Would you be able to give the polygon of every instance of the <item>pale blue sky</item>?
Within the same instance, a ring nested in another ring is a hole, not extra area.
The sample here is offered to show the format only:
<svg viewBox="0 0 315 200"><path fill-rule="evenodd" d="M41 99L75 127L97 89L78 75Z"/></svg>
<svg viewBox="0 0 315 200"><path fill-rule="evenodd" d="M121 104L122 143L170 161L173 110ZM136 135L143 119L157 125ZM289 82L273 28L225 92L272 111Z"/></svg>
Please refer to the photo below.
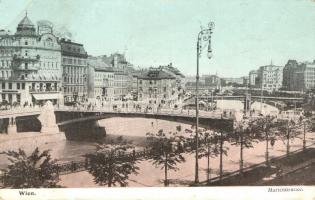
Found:
<svg viewBox="0 0 315 200"><path fill-rule="evenodd" d="M18 22L24 17L26 8L30 18L34 23L41 19L46 19L60 26L65 25L74 35L75 41L83 43L89 54L94 55L110 54L117 51L122 52L126 49L126 58L135 65L146 66L165 64L172 62L182 71L186 74L195 74L196 58L196 38L202 24L206 26L209 20L215 21L215 27L213 35L213 56L211 60L207 59L205 50L200 62L200 70L202 74L217 73L221 76L230 76L234 77L247 75L251 69L255 69L262 65L269 64L271 59L275 65L284 65L288 59L296 59L300 61L313 61L315 57L315 2L311 0L110 0L0 0L0 27L14 31Z"/></svg>

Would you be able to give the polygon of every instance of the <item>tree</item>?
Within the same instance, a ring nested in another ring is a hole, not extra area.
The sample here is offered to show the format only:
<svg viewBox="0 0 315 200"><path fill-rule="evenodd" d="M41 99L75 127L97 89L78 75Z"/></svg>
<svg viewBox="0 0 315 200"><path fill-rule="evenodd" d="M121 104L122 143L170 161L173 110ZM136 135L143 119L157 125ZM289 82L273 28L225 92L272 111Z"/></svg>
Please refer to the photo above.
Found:
<svg viewBox="0 0 315 200"><path fill-rule="evenodd" d="M290 138L294 138L299 132L298 133L299 125L299 124L293 120L289 120L289 119L287 120L278 120L277 125L278 125L278 129L279 137L284 141L286 140L286 151L287 157L290 153Z"/></svg>
<svg viewBox="0 0 315 200"><path fill-rule="evenodd" d="M207 184L210 184L210 176L211 172L210 163L210 157L215 157L221 154L220 150L221 150L220 146L218 143L219 139L220 141L219 133L215 132L215 131L199 128L199 134L200 141L198 144L198 149L199 153L198 155L198 159L205 157L207 158ZM187 138L186 141L191 141L188 144L189 148L185 148L187 149L189 153L193 153L194 154L196 150L196 139L194 131L193 131L195 127L193 125L191 129L186 129L185 131L186 133L190 133L190 137ZM226 149L222 147L222 155L223 154L227 155L227 151Z"/></svg>
<svg viewBox="0 0 315 200"><path fill-rule="evenodd" d="M126 155L126 153L129 149L133 149L133 147L129 145L118 144L118 145L111 144L111 145L104 144L99 146L98 144L96 152L91 154L87 154L86 156L90 164L88 170L94 177L94 182L102 186L108 185L108 187L115 186L118 184L122 187L127 186L130 173L131 174L138 174L139 167L136 166L137 162L134 157Z"/></svg>
<svg viewBox="0 0 315 200"><path fill-rule="evenodd" d="M42 152L41 153L37 147L28 157L24 150L20 149L17 151L7 151L2 153L7 154L8 159L11 163L5 171L5 175L4 184L5 187L20 188L43 188L60 187L56 184L59 180L59 176L57 172L57 167L56 160L52 160L48 149Z"/></svg>
<svg viewBox="0 0 315 200"><path fill-rule="evenodd" d="M223 175L223 155L226 155L227 157L227 152L224 147L224 140L225 142L228 138L228 134L227 134L222 131L218 132L215 132L217 138L218 136L220 143L219 147L220 149L219 148L220 156L220 164L219 168L220 172L220 181L222 181Z"/></svg>
<svg viewBox="0 0 315 200"><path fill-rule="evenodd" d="M182 149L184 138L183 136L178 136L176 132L174 133L164 133L162 129L160 130L159 130L157 134L149 133L147 133L147 145L150 150L152 155L151 159L153 160L153 164L157 167L161 166L162 171L164 168L164 185L166 188L169 184L168 177L168 171L171 170L177 171L179 169L175 166L179 163L185 162L185 158L181 155L183 152L183 147Z"/></svg>
<svg viewBox="0 0 315 200"><path fill-rule="evenodd" d="M303 124L303 150L307 149L306 148L306 134L308 130L309 132L312 128L312 126L310 118L312 116L306 115L303 117L301 117L299 121Z"/></svg>
<svg viewBox="0 0 315 200"><path fill-rule="evenodd" d="M253 148L253 142L259 142L255 140L256 136L250 129L251 127L249 126L250 120L246 118L241 119L243 120L237 121L235 122L234 127L234 133L233 135L234 143L231 144L234 145L239 145L240 147L240 170L241 176L243 173L243 168L244 164L243 153L244 148Z"/></svg>
<svg viewBox="0 0 315 200"><path fill-rule="evenodd" d="M210 184L210 177L211 173L210 162L210 157L217 157L220 153L220 149L218 143L219 137L218 139L217 133L216 135L214 131L206 131L203 135L204 143L199 149L199 158L206 157L207 159L207 183ZM227 151L223 149L222 150L225 155L227 155Z"/></svg>
<svg viewBox="0 0 315 200"><path fill-rule="evenodd" d="M269 165L269 140L270 134L274 134L273 135L277 132L278 128L277 120L275 117L271 116L265 116L253 120L249 122L249 127L251 127L251 132L255 133L255 135L256 139L261 140L265 140L266 144L265 156L266 164L268 167Z"/></svg>

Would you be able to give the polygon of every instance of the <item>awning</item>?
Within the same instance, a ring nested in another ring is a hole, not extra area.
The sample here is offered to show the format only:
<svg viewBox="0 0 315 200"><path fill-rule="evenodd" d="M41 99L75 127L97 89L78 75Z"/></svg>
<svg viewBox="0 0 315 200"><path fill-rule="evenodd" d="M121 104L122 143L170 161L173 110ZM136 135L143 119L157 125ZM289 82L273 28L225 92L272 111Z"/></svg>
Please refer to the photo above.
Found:
<svg viewBox="0 0 315 200"><path fill-rule="evenodd" d="M46 100L57 99L59 98L59 94L57 93L48 93L46 94L33 94L33 97L37 100Z"/></svg>

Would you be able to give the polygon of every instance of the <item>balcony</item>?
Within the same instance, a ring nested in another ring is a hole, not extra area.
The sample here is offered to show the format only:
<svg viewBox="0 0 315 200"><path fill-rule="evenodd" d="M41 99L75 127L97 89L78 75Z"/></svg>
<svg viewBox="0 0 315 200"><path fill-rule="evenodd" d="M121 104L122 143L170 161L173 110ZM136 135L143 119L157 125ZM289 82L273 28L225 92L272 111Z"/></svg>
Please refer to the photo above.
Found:
<svg viewBox="0 0 315 200"><path fill-rule="evenodd" d="M54 89L45 89L43 88L37 89L32 88L28 91L32 94L37 93L54 93L59 92L62 90Z"/></svg>
<svg viewBox="0 0 315 200"><path fill-rule="evenodd" d="M20 62L35 62L39 61L40 57L39 55L35 56L26 56L16 55L16 53L13 57L13 61Z"/></svg>

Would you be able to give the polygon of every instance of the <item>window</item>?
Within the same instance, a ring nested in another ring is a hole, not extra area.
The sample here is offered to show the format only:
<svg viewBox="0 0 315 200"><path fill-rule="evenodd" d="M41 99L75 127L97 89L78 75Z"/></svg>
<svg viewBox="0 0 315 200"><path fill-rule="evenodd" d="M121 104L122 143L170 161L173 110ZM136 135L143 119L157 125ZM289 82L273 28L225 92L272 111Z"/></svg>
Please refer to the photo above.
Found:
<svg viewBox="0 0 315 200"><path fill-rule="evenodd" d="M9 89L12 89L12 83L9 83Z"/></svg>
<svg viewBox="0 0 315 200"><path fill-rule="evenodd" d="M25 41L25 45L28 45L28 41Z"/></svg>
<svg viewBox="0 0 315 200"><path fill-rule="evenodd" d="M18 102L20 103L21 97L21 96L22 95L18 94L16 95L17 101Z"/></svg>
<svg viewBox="0 0 315 200"><path fill-rule="evenodd" d="M17 88L19 91L20 87L20 83L17 83Z"/></svg>
<svg viewBox="0 0 315 200"><path fill-rule="evenodd" d="M25 87L25 83L22 83L22 88L24 91Z"/></svg>
<svg viewBox="0 0 315 200"><path fill-rule="evenodd" d="M5 89L5 83L2 83L2 89Z"/></svg>
<svg viewBox="0 0 315 200"><path fill-rule="evenodd" d="M25 69L28 69L28 63L25 63Z"/></svg>

